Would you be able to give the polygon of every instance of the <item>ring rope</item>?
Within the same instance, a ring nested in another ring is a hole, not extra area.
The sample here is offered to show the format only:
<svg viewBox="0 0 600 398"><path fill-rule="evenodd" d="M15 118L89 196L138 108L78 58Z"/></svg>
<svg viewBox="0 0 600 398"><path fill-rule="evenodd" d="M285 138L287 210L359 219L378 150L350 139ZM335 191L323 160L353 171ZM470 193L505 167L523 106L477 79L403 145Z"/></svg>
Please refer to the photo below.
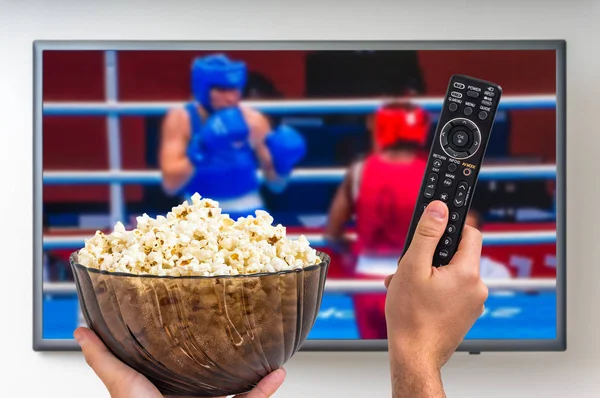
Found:
<svg viewBox="0 0 600 398"><path fill-rule="evenodd" d="M531 278L529 279L485 279L483 281L490 290L525 291L554 291L556 288L556 279ZM386 289L382 280L364 280L342 279L326 279L324 290L328 293L384 293ZM49 295L72 295L77 293L75 283L70 282L43 282L43 293Z"/></svg>
<svg viewBox="0 0 600 398"><path fill-rule="evenodd" d="M382 105L393 98L387 99L346 99L324 100L287 100L265 101L242 101L241 104L271 115L302 114L361 114L372 113ZM43 114L49 116L105 116L110 114L125 115L163 115L171 109L183 106L184 102L131 102L43 102ZM521 96L504 96L499 103L499 110L546 109L556 108L556 95L523 95ZM429 111L440 111L444 100L443 96L434 98L420 98L410 99L411 103L418 105Z"/></svg>
<svg viewBox="0 0 600 398"><path fill-rule="evenodd" d="M556 243L556 231L530 231L528 232L487 232L483 233L483 243L485 246L518 245L552 244ZM66 236L44 236L43 243L44 250L67 249L82 248L85 244L85 240L91 238L91 236L83 235L70 235ZM317 247L327 247L327 243L322 234L308 233L303 236L305 236L312 246ZM356 240L356 233L349 233L345 236L351 240ZM300 234L286 234L291 239L297 239Z"/></svg>
<svg viewBox="0 0 600 398"><path fill-rule="evenodd" d="M162 180L161 172L157 170L138 170L134 171L43 171L43 183L47 185L79 185L120 183L121 184L133 184L154 185L161 184ZM479 180L515 180L538 179L554 179L556 175L556 165L521 166L494 166L482 167L479 176ZM297 169L293 171L290 180L294 182L341 182L346 172L345 168L321 168L317 169ZM264 179L262 172L257 171L260 180Z"/></svg>

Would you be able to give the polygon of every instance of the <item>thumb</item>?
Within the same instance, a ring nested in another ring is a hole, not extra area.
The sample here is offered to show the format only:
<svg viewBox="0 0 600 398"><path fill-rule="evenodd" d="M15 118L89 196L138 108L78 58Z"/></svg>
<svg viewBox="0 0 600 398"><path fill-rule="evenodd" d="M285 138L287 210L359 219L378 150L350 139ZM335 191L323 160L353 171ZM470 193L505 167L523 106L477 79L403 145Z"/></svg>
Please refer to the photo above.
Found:
<svg viewBox="0 0 600 398"><path fill-rule="evenodd" d="M89 329L82 327L78 327L74 333L74 337L80 346L84 355L86 361L107 388L109 392L113 392L121 380L131 374L135 371L117 359L105 346L95 333Z"/></svg>
<svg viewBox="0 0 600 398"><path fill-rule="evenodd" d="M430 272L435 250L446 228L448 216L448 208L442 201L433 201L426 208L416 228L414 235L407 251L400 263L401 267L417 267L425 272Z"/></svg>
<svg viewBox="0 0 600 398"><path fill-rule="evenodd" d="M284 381L286 374L285 370L281 368L272 372L265 377L258 383L254 389L247 393L235 396L234 398L268 398L275 394Z"/></svg>

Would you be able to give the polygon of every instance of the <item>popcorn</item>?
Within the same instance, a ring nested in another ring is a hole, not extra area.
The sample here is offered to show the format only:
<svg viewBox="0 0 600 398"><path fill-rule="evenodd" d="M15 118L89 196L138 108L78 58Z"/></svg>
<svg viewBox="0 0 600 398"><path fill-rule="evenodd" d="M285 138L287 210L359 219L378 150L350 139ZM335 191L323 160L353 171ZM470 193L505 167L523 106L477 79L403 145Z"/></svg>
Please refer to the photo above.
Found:
<svg viewBox="0 0 600 398"><path fill-rule="evenodd" d="M84 266L112 272L120 272L139 275L148 274L163 276L206 276L269 273L301 268L320 263L319 257L303 234L296 240L287 238L285 226L273 224L274 219L268 212L260 210L255 212L255 216L242 217L235 221L221 211L218 202L204 198L197 193L191 197L191 203L185 202L175 207L165 216L159 216L154 219L145 214L137 218L137 228L128 232L122 223L118 222L111 233L107 235L100 231L85 242L85 247L79 251L78 261Z"/></svg>

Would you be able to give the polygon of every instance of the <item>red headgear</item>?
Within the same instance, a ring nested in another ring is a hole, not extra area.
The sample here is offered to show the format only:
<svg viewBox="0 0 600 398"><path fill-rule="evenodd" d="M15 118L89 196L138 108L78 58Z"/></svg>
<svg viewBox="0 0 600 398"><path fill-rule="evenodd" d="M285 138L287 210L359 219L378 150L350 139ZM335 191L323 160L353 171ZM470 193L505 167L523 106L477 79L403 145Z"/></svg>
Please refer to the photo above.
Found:
<svg viewBox="0 0 600 398"><path fill-rule="evenodd" d="M392 105L378 109L375 116L374 136L377 146L381 149L394 144L399 141L417 144L421 146L426 143L430 127L430 119L428 114L424 109L417 107L402 105L397 106Z"/></svg>

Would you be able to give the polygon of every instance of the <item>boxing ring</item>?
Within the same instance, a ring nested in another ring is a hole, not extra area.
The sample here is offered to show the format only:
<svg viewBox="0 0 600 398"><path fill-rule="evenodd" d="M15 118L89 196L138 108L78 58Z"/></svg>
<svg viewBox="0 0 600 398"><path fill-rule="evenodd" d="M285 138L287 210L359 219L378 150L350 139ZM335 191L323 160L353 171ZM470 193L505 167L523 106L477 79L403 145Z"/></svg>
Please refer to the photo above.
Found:
<svg viewBox="0 0 600 398"><path fill-rule="evenodd" d="M162 184L159 170L122 170L119 117L124 116L162 116L170 109L184 104L173 102L118 102L116 53L108 50L105 54L105 84L106 100L102 102L43 102L43 117L62 116L102 116L107 118L109 169L105 171L81 171L43 170L43 185L77 185L106 184L110 186L110 220L113 226L117 221L126 220L126 207L122 186L129 184L154 185ZM486 311L466 338L556 338L556 280L552 278L522 278L503 280L484 280L491 292ZM309 339L345 338L352 339L358 338L353 318L350 295L354 293L384 293L383 281L332 278L327 281L320 313ZM247 101L242 103L269 115L366 114L375 111L385 100L358 99L354 100L311 100ZM556 165L539 165L482 167L478 180L556 180ZM77 298L74 284L66 282L44 282L44 323L62 312L77 310ZM483 236L483 246L556 244L556 230L530 230L532 231L486 232ZM346 170L341 168L298 168L290 175L291 183L336 183L342 181ZM534 95L530 96L503 96L498 110L551 109L556 107L556 97L552 95ZM76 250L84 245L84 240L92 235L77 233L59 236L50 233L43 236L43 250ZM444 98L424 98L411 100L431 112L439 112ZM43 338L72 338L72 320L62 323L63 331L46 331ZM308 232L304 234L314 248L326 247L322 233ZM355 239L355 235L349 232L348 239Z"/></svg>

